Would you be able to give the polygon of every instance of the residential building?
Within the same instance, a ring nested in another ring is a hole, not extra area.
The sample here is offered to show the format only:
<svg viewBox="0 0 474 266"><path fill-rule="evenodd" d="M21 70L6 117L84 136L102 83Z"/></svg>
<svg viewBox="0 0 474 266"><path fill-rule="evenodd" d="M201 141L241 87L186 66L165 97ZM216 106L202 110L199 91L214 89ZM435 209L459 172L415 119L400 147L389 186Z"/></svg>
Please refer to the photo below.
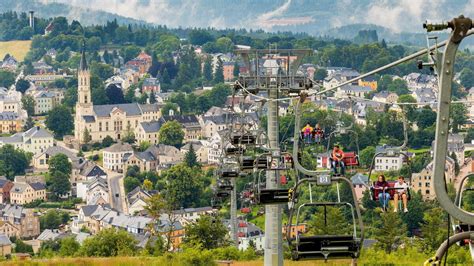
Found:
<svg viewBox="0 0 474 266"><path fill-rule="evenodd" d="M154 171L157 167L158 163L158 159L154 156L152 152L148 151L143 151L145 152L135 152L125 159L125 165L124 170L128 169L129 166L138 166L140 170L140 172L147 171Z"/></svg>
<svg viewBox="0 0 474 266"><path fill-rule="evenodd" d="M20 132L8 137L0 137L0 147L4 145L11 145L16 148L24 150L24 151L33 153L35 155L45 151L48 148L54 146L55 143L53 135L45 129L38 126L36 126L24 132Z"/></svg>
<svg viewBox="0 0 474 266"><path fill-rule="evenodd" d="M412 174L410 183L412 191L416 192L420 191L422 196L424 200L435 200L436 198L435 190L434 190L432 177L433 175L433 162L430 162L421 172ZM453 159L447 156L446 161L445 170L445 174L446 182L453 182L455 175L455 163Z"/></svg>
<svg viewBox="0 0 474 266"><path fill-rule="evenodd" d="M127 62L126 61L125 67L130 68L136 68L138 71L140 75L142 75L146 74L149 68L151 67L152 63L152 57L144 52L142 51L137 57Z"/></svg>
<svg viewBox="0 0 474 266"><path fill-rule="evenodd" d="M23 205L32 202L36 200L41 200L46 201L46 186L44 183L36 182L32 183L22 182L14 182L13 186L10 191L10 202L13 204Z"/></svg>
<svg viewBox="0 0 474 266"><path fill-rule="evenodd" d="M51 74L55 72L54 71L53 67L49 65L45 62L43 58L36 62L33 62L32 65L34 70L34 74L37 75Z"/></svg>
<svg viewBox="0 0 474 266"><path fill-rule="evenodd" d="M364 175L360 173L358 173L351 177L352 186L353 185L357 200L360 202L362 199L364 193L368 188L371 184L369 184L369 179L367 175Z"/></svg>
<svg viewBox="0 0 474 266"><path fill-rule="evenodd" d="M372 99L372 100L380 102L389 103L396 103L398 100L398 95L395 93L387 91L383 91L375 94L374 95Z"/></svg>
<svg viewBox="0 0 474 266"><path fill-rule="evenodd" d="M341 98L346 98L350 96L354 96L356 97L363 98L369 93L373 91L370 87L355 85L345 85L341 87L339 87L336 91L335 96Z"/></svg>
<svg viewBox="0 0 474 266"><path fill-rule="evenodd" d="M230 118L226 118L226 114L221 114L223 115L211 116L203 116L201 120L202 136L205 138L210 139L218 134L217 132L227 129Z"/></svg>
<svg viewBox="0 0 474 266"><path fill-rule="evenodd" d="M221 137L218 132L217 134L216 132L209 140L206 147L208 151L208 160L207 158L208 164L218 164L223 154Z"/></svg>
<svg viewBox="0 0 474 266"><path fill-rule="evenodd" d="M37 236L40 234L40 224L38 215L34 211L33 209L28 209L18 205L8 205L0 205L0 221L8 222L18 228L19 228L19 232L18 236L22 238L29 238Z"/></svg>
<svg viewBox="0 0 474 266"><path fill-rule="evenodd" d="M131 191L127 194L128 212L133 215L137 213L139 213L143 211L147 205L147 200L151 198L151 194L150 193L139 186L136 187L136 188Z"/></svg>
<svg viewBox="0 0 474 266"><path fill-rule="evenodd" d="M1 220L0 223L0 234L5 235L8 237L19 237L20 235L20 230L18 226L16 226L8 221L5 221Z"/></svg>
<svg viewBox="0 0 474 266"><path fill-rule="evenodd" d="M0 134L5 133L13 133L21 131L23 124L23 120L17 113L11 112L0 112Z"/></svg>
<svg viewBox="0 0 474 266"><path fill-rule="evenodd" d="M159 142L159 131L163 123L160 121L150 121L148 122L143 122L139 123L137 127L135 129L135 136L137 143L145 142L149 142L151 144L158 144Z"/></svg>
<svg viewBox="0 0 474 266"><path fill-rule="evenodd" d="M126 158L133 154L133 149L131 145L127 143L117 143L103 150L103 165L105 169L111 170L117 172L123 172L124 168L124 163Z"/></svg>
<svg viewBox="0 0 474 266"><path fill-rule="evenodd" d="M465 164L465 156L464 152L465 150L464 139L463 135L456 133L449 133L448 137L447 146L447 155L451 157L452 157L453 152L456 156L457 161L460 166L461 166ZM434 149L435 141L432 142L431 152L433 155Z"/></svg>
<svg viewBox="0 0 474 266"><path fill-rule="evenodd" d="M160 120L163 124L169 121L176 121L182 125L185 134L184 136L184 140L182 141L186 142L190 141L197 140L202 137L202 133L201 126L198 119L196 115L176 115L172 116L164 116L160 118Z"/></svg>
<svg viewBox="0 0 474 266"><path fill-rule="evenodd" d="M34 111L36 115L45 114L47 113L55 107L61 104L61 102L64 98L64 94L60 92L54 91L38 91L38 92L34 94L35 104Z"/></svg>
<svg viewBox="0 0 474 266"><path fill-rule="evenodd" d="M184 154L185 154L190 151L191 144L193 148L193 149L196 154L198 163L206 164L208 161L208 150L206 147L207 141L200 140L202 141L195 141L189 142L182 146L180 151Z"/></svg>
<svg viewBox="0 0 474 266"><path fill-rule="evenodd" d="M189 208L181 208L183 209L173 211L173 214L178 218L180 222L184 225L195 222L202 216L205 215L209 215L216 214L218 210L213 208L209 206L210 207Z"/></svg>
<svg viewBox="0 0 474 266"><path fill-rule="evenodd" d="M91 96L90 79L90 72L86 60L84 52L83 51L78 72L78 101L76 105L75 128L75 140L81 144L84 140L84 135L87 130L93 141L100 141L107 136L111 136L115 140L120 140L124 136L128 134L133 134L133 128L136 128L140 122L157 120L161 117L160 106L157 104L143 104L133 103L105 105L93 105Z"/></svg>
<svg viewBox="0 0 474 266"><path fill-rule="evenodd" d="M58 79L68 79L72 77L65 74L56 74L52 73L50 74L27 75L25 78L25 80L29 81L32 83L36 85L48 85L48 84L53 82Z"/></svg>
<svg viewBox="0 0 474 266"><path fill-rule="evenodd" d="M144 93L150 94L152 91L154 94L158 93L162 92L161 91L160 81L156 78L147 78L143 80L142 91Z"/></svg>
<svg viewBox="0 0 474 266"><path fill-rule="evenodd" d="M12 56L8 56L4 61L1 61L1 63L0 68L12 71L16 71L16 70L18 67L19 62L17 61L15 57Z"/></svg>
<svg viewBox="0 0 474 266"><path fill-rule="evenodd" d="M0 179L0 204L5 204L10 202L10 193L11 189L13 186L13 182L12 182L4 177L5 176L1 176Z"/></svg>
<svg viewBox="0 0 474 266"><path fill-rule="evenodd" d="M374 166L374 170L377 171L397 171L401 169L403 165L403 164L406 160L405 156L399 153L390 154L384 153L382 154L381 154L375 158ZM383 145L385 146L377 146L376 149L376 154L383 152L384 152L388 149L394 148L396 147L387 146Z"/></svg>
<svg viewBox="0 0 474 266"><path fill-rule="evenodd" d="M223 71L224 81L230 81L234 80L234 72L235 62L231 61L227 62L223 62Z"/></svg>
<svg viewBox="0 0 474 266"><path fill-rule="evenodd" d="M371 91L376 91L378 86L377 80L375 78L371 77L366 77L366 78L358 80L358 85L361 86L365 87L369 87L373 90Z"/></svg>
<svg viewBox="0 0 474 266"><path fill-rule="evenodd" d="M11 254L12 252L12 243L9 238L9 237L3 234L1 234L0 237L0 256L6 256Z"/></svg>
<svg viewBox="0 0 474 266"><path fill-rule="evenodd" d="M87 205L102 205L110 203L109 189L108 185L107 180L101 177L95 177L87 181L86 190L85 201Z"/></svg>
<svg viewBox="0 0 474 266"><path fill-rule="evenodd" d="M0 87L0 113L5 112L11 112L16 113L20 116L24 118L27 116L26 111L22 110L22 106L21 102L22 96L21 92L17 91L13 89L8 90L7 88Z"/></svg>

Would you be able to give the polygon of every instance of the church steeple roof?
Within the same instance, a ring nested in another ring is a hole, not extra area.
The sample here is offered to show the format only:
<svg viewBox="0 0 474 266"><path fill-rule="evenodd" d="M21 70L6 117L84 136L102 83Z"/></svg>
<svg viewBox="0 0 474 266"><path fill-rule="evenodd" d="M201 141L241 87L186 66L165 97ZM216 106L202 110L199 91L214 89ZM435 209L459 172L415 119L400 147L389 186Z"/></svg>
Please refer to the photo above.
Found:
<svg viewBox="0 0 474 266"><path fill-rule="evenodd" d="M82 48L80 64L79 69L85 71L83 70L88 70L87 59L86 61L85 50L85 40L82 47Z"/></svg>

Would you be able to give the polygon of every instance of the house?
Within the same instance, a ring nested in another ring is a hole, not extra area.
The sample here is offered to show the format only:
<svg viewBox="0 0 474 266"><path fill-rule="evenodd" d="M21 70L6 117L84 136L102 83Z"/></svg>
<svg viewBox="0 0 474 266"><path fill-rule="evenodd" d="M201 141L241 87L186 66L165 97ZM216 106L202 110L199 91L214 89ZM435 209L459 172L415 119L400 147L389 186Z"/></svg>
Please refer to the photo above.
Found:
<svg viewBox="0 0 474 266"><path fill-rule="evenodd" d="M89 180L88 181L86 187L86 192L85 199L84 199L87 205L102 205L110 203L109 189L108 185L107 180L101 177L96 177Z"/></svg>
<svg viewBox="0 0 474 266"><path fill-rule="evenodd" d="M121 229L133 234L143 234L149 229L149 225L154 221L151 218L142 216L133 216L122 213L117 211L111 210L101 219L100 224L101 228L114 228Z"/></svg>
<svg viewBox="0 0 474 266"><path fill-rule="evenodd" d="M171 251L179 249L185 235L185 227L178 221L170 221L169 217L166 216L168 215L162 215L160 218L159 224L155 225L155 229L164 239L166 243L168 234L170 234L170 242L171 240L170 251Z"/></svg>
<svg viewBox="0 0 474 266"><path fill-rule="evenodd" d="M424 200L436 200L436 195L434 190L432 178L433 174L433 162L430 162L420 173L413 173L411 177L410 183L412 191L416 192L420 191L422 196ZM449 157L446 157L445 173L445 177L447 182L453 182L455 175L455 163L453 159Z"/></svg>
<svg viewBox="0 0 474 266"><path fill-rule="evenodd" d="M127 143L117 143L103 150L103 165L105 169L111 170L117 172L123 172L125 159L129 157L133 153L133 149L131 145Z"/></svg>
<svg viewBox="0 0 474 266"><path fill-rule="evenodd" d="M39 154L43 152L47 149L55 145L55 143L53 135L45 129L38 126L36 126L24 132L20 132L8 137L0 137L0 147L8 144L25 151L33 153L35 155Z"/></svg>
<svg viewBox="0 0 474 266"><path fill-rule="evenodd" d="M97 234L101 229L100 222L112 209L107 205L83 205L79 210L78 216L73 219L71 226L71 231L74 233L78 233L83 228L87 229L93 234Z"/></svg>
<svg viewBox="0 0 474 266"><path fill-rule="evenodd" d="M144 52L142 51L137 57L127 62L126 61L125 67L130 68L134 68L138 69L139 74L142 75L146 74L149 68L151 67L152 63L152 57Z"/></svg>
<svg viewBox="0 0 474 266"><path fill-rule="evenodd" d="M147 201L150 197L151 199L151 194L139 186L136 187L136 188L131 191L127 194L128 212L131 214L135 214L140 212L144 210L145 206L147 206L146 200Z"/></svg>
<svg viewBox="0 0 474 266"><path fill-rule="evenodd" d="M228 121L230 121L230 118L228 119L225 114L221 114L223 115L211 116L203 116L201 120L202 134L204 138L210 139L216 135L217 135L219 131L227 129L228 125Z"/></svg>
<svg viewBox="0 0 474 266"><path fill-rule="evenodd" d="M14 182L12 187L10 191L10 202L13 204L23 205L37 200L46 200L46 186L44 183L36 182L32 183L22 182Z"/></svg>
<svg viewBox="0 0 474 266"><path fill-rule="evenodd" d="M180 162L184 159L184 156L176 147L168 145L163 144L159 144L157 145L153 145L149 147L146 151L149 151L157 160L159 165L168 164L174 164Z"/></svg>
<svg viewBox="0 0 474 266"><path fill-rule="evenodd" d="M364 175L360 173L358 173L351 177L351 181L354 188L357 199L360 202L362 199L364 193L368 188L369 185L370 187L369 180L369 179L367 175Z"/></svg>
<svg viewBox="0 0 474 266"><path fill-rule="evenodd" d="M340 84L348 81L359 76L359 72L356 71L349 68L327 68L328 75L327 76L324 80L323 82L323 86L325 89L329 89L337 87ZM350 85L358 85L358 81L355 82Z"/></svg>
<svg viewBox="0 0 474 266"><path fill-rule="evenodd" d="M149 95L152 91L155 95L155 93L159 93L161 92L160 81L156 78L147 78L145 79L144 79L142 87L142 93L146 93Z"/></svg>
<svg viewBox="0 0 474 266"><path fill-rule="evenodd" d="M55 59L57 55L57 51L53 48L50 48L46 53L45 55L51 57L53 59Z"/></svg>
<svg viewBox="0 0 474 266"><path fill-rule="evenodd" d="M40 61L34 62L32 64L34 70L34 74L37 75L51 74L54 73L53 67L47 64L43 59L38 60Z"/></svg>
<svg viewBox="0 0 474 266"><path fill-rule="evenodd" d="M98 178L100 178L103 180L107 180L107 173L100 167L94 163L87 161L86 164L81 171L72 178L75 183L71 185L77 188L76 189L75 194L73 190L73 195L84 200L87 198L88 187L92 182Z"/></svg>
<svg viewBox="0 0 474 266"><path fill-rule="evenodd" d="M145 150L147 151L141 152L135 152L123 160L125 160L125 165L123 170L128 169L129 166L137 166L140 170L140 172L147 171L154 171L156 168L158 163L158 159L154 156L152 152Z"/></svg>
<svg viewBox="0 0 474 266"><path fill-rule="evenodd" d="M35 104L34 111L36 115L45 114L47 113L55 107L61 104L61 102L64 98L64 94L56 91L39 91L33 95L35 99Z"/></svg>
<svg viewBox="0 0 474 266"><path fill-rule="evenodd" d="M7 88L1 87L0 88L0 113L3 112L12 112L17 114L21 117L26 119L27 115L26 111L22 109L22 105L21 101L22 97L22 93L13 89L8 90Z"/></svg>
<svg viewBox="0 0 474 266"><path fill-rule="evenodd" d="M38 74L26 75L24 79L36 85L47 85L53 82L58 79L68 79L72 77L66 74L60 74L48 73L46 74Z"/></svg>
<svg viewBox="0 0 474 266"><path fill-rule="evenodd" d="M437 99L436 95L432 88L422 87L423 88L418 88L413 91L411 95L416 99L417 103L424 103L428 105L428 104L432 106L435 105L432 103L437 101Z"/></svg>
<svg viewBox="0 0 474 266"><path fill-rule="evenodd" d="M0 221L0 234L5 235L8 237L19 237L20 235L20 230L18 226L16 226L8 221L2 221L4 220Z"/></svg>
<svg viewBox="0 0 474 266"><path fill-rule="evenodd" d="M135 136L137 143L145 142L149 142L151 144L158 144L159 142L159 131L163 123L160 121L150 121L148 122L143 122L139 123L137 127L135 129Z"/></svg>
<svg viewBox="0 0 474 266"><path fill-rule="evenodd" d="M385 146L377 146L376 149L376 154L381 153L383 153L375 158L374 166L374 170L377 171L397 171L401 169L403 165L403 164L406 160L405 156L399 153L390 154L386 153L384 153L386 150L395 148L396 147L389 146L383 145Z"/></svg>
<svg viewBox="0 0 474 266"><path fill-rule="evenodd" d="M230 81L234 80L234 72L235 62L229 61L228 62L224 62L222 63L223 67L223 71L224 81Z"/></svg>
<svg viewBox="0 0 474 266"><path fill-rule="evenodd" d="M237 229L237 233L239 242L238 246L239 250L245 250L250 247L252 241L257 251L262 251L264 246L265 240L265 236L263 231L258 227L254 224L240 219L236 221L238 226ZM229 234L231 230L230 220L223 220L224 225L229 229Z"/></svg>
<svg viewBox="0 0 474 266"><path fill-rule="evenodd" d="M10 56L5 59L5 60L1 62L0 68L12 71L16 71L17 67L18 69L19 62L12 56Z"/></svg>
<svg viewBox="0 0 474 266"><path fill-rule="evenodd" d="M184 130L185 135L184 136L184 140L182 141L186 142L190 141L197 140L202 137L202 132L200 123L196 115L176 115L172 116L164 116L160 118L160 120L163 124L169 121L176 121L181 124Z"/></svg>
<svg viewBox="0 0 474 266"><path fill-rule="evenodd" d="M9 204L5 205L0 205L0 221L8 222L18 228L19 232L18 236L22 238L29 238L37 236L40 234L40 224L38 215L34 211L33 209L28 209L18 205L12 205Z"/></svg>
<svg viewBox="0 0 474 266"><path fill-rule="evenodd" d="M0 134L5 133L13 133L21 131L23 124L23 120L17 113L11 112L0 112Z"/></svg>
<svg viewBox="0 0 474 266"><path fill-rule="evenodd" d="M13 182L12 182L4 177L5 176L1 176L0 179L0 204L5 204L10 202L10 193L11 189L13 186Z"/></svg>
<svg viewBox="0 0 474 266"><path fill-rule="evenodd" d="M457 161L460 166L464 165L465 161L465 156L464 152L465 150L464 139L463 135L455 133L449 133L448 137L447 146L447 155L451 157L452 157L453 152L456 156ZM432 141L431 153L433 154L434 150L435 141Z"/></svg>
<svg viewBox="0 0 474 266"><path fill-rule="evenodd" d="M173 213L180 221L183 225L184 225L195 222L202 216L205 215L211 215L217 213L217 209L215 209L211 207L201 207L197 208L181 208L183 209L173 211Z"/></svg>
<svg viewBox="0 0 474 266"><path fill-rule="evenodd" d="M201 141L203 140L199 141L195 141L189 142L181 147L181 152L184 154L188 153L192 145L194 151L195 152L197 157L197 161L200 163L206 164L208 161L208 150L206 146L207 141Z"/></svg>
<svg viewBox="0 0 474 266"><path fill-rule="evenodd" d="M356 85L345 85L341 87L339 87L336 91L335 96L338 97L342 98L346 98L350 96L356 96L354 97L364 98L365 96L373 90L369 87Z"/></svg>
<svg viewBox="0 0 474 266"><path fill-rule="evenodd" d="M12 243L9 238L9 237L3 234L1 234L0 237L0 256L6 256L11 254L12 252Z"/></svg>
<svg viewBox="0 0 474 266"><path fill-rule="evenodd" d="M374 95L372 99L374 101L382 102L387 103L396 103L398 100L398 95L395 93L387 91L383 91L375 94Z"/></svg>
<svg viewBox="0 0 474 266"><path fill-rule="evenodd" d="M359 79L358 81L358 85L361 86L365 87L369 87L373 90L371 91L376 91L378 86L377 80L374 77L370 76L363 79Z"/></svg>

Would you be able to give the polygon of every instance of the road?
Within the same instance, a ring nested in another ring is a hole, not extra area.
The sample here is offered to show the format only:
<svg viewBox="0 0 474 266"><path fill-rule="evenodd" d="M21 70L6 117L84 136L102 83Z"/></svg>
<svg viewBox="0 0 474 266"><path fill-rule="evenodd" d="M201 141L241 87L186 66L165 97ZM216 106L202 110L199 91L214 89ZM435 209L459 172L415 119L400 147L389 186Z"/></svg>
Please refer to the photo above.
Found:
<svg viewBox="0 0 474 266"><path fill-rule="evenodd" d="M455 183L452 185L454 185L457 192L459 189L460 182L467 174L471 173L471 158L467 158L466 161L466 163L460 167L460 170L459 175L456 176L453 183ZM467 181L463 184L466 185Z"/></svg>
<svg viewBox="0 0 474 266"><path fill-rule="evenodd" d="M107 172L108 176L109 194L111 207L121 212L127 213L128 209L126 204L125 197L126 197L123 182L124 177L123 174L117 173L110 171Z"/></svg>

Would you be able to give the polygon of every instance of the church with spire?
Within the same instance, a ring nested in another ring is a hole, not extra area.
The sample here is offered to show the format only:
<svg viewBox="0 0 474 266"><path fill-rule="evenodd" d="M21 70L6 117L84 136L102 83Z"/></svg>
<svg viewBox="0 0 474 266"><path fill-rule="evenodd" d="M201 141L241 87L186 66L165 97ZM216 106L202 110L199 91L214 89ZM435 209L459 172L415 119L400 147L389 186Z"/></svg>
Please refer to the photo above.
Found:
<svg viewBox="0 0 474 266"><path fill-rule="evenodd" d="M134 129L138 127L139 123L144 122L156 121L162 116L159 104L144 104L134 103L101 105L94 105L92 100L90 80L91 74L87 63L84 46L83 46L79 67L77 72L78 76L78 99L76 105L76 111L74 125L75 138L78 143L82 144L89 141L96 142L102 141L107 136L111 136L116 142L129 134L134 134Z"/></svg>

